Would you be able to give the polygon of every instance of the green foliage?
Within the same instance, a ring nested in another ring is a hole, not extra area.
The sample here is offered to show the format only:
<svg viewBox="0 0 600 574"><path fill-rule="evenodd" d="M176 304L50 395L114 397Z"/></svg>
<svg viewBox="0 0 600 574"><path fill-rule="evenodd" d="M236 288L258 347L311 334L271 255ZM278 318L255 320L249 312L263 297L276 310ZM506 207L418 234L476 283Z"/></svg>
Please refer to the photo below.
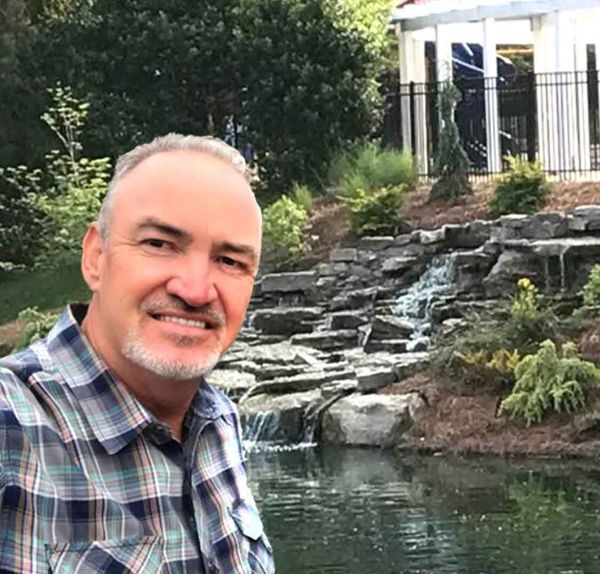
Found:
<svg viewBox="0 0 600 574"><path fill-rule="evenodd" d="M42 90L60 80L74 88L77 93L86 94L91 105L84 141L85 155L96 157L117 155L158 134L173 131L188 133L208 133L233 140L233 126L238 125L237 145L253 153L263 197L275 197L295 181L314 186L321 185L331 158L344 146L370 133L379 119L378 79L385 65L389 2L380 0L367 3L351 0L178 0L162 3L151 0L94 0L75 16L35 23L22 37L16 50L15 83L0 87L0 103L9 105L7 120L14 111L20 117L0 139L13 142L25 129L25 148L13 151L16 156L41 158L45 142L34 145L35 121L47 103ZM26 109L16 109L25 94L29 100Z"/></svg>
<svg viewBox="0 0 600 574"><path fill-rule="evenodd" d="M31 170L26 166L21 165L14 167L0 168L0 196L2 200L0 204L0 268L12 268L16 266L27 266L33 264L36 256L40 251L44 240L44 229L48 217L36 200L37 196L41 191L42 172L38 169Z"/></svg>
<svg viewBox="0 0 600 574"><path fill-rule="evenodd" d="M19 312L18 319L25 322L25 326L21 337L15 349L16 350L26 346L35 341L45 337L57 321L59 314L50 312L40 312L37 307L29 307Z"/></svg>
<svg viewBox="0 0 600 574"><path fill-rule="evenodd" d="M436 370L457 380L472 384L480 384L505 385L514 381L514 361L518 358L536 351L540 342L550 337L556 337L558 333L558 318L552 309L539 297L537 289L529 278L521 278L517 283L517 289L506 309L507 303L499 303L497 309L484 314L473 314L467 317L468 328L455 335L440 337L436 340L433 363Z"/></svg>
<svg viewBox="0 0 600 574"><path fill-rule="evenodd" d="M414 161L410 153L393 150L383 149L373 143L368 143L359 148L356 152L352 153L345 152L337 156L330 167L328 177L332 189L335 194L346 198L351 198L362 192L369 193L384 187L393 187L402 185L413 187L417 180L417 173Z"/></svg>
<svg viewBox="0 0 600 574"><path fill-rule="evenodd" d="M312 210L313 204L313 198L312 193L309 187L302 184L295 183L292 187L292 191L291 195L294 200L304 211L308 213Z"/></svg>
<svg viewBox="0 0 600 574"><path fill-rule="evenodd" d="M305 236L305 232L308 216L306 210L290 197L282 196L263 211L263 255L266 262L277 267L294 263L308 248Z"/></svg>
<svg viewBox="0 0 600 574"><path fill-rule="evenodd" d="M358 189L354 196L346 199L350 224L352 231L360 236L367 235L392 235L397 234L399 226L402 221L398 212L404 200L407 188L403 185L383 187L370 193Z"/></svg>
<svg viewBox="0 0 600 574"><path fill-rule="evenodd" d="M469 166L469 159L461 144L458 128L454 117L456 106L459 100L460 93L450 79L442 85L438 95L439 126L438 145L434 158L434 174L439 177L430 192L430 201L451 201L461 196L473 192L467 177Z"/></svg>
<svg viewBox="0 0 600 574"><path fill-rule="evenodd" d="M584 305L591 307L600 305L600 265L597 264L592 267L582 291Z"/></svg>
<svg viewBox="0 0 600 574"><path fill-rule="evenodd" d="M538 290L529 278L524 277L518 280L516 292L511 300L511 315L507 327L507 335L514 344L523 351L528 351L543 339L555 336L557 332L557 318L550 308L540 303Z"/></svg>
<svg viewBox="0 0 600 574"><path fill-rule="evenodd" d="M73 263L54 269L37 269L33 271L20 271L2 274L0 278L0 325L16 319L20 309L35 306L42 310L59 308L70 302L77 301L85 301L89 299L90 293L82 277L79 263Z"/></svg>
<svg viewBox="0 0 600 574"><path fill-rule="evenodd" d="M545 340L541 344L537 353L523 358L517 366L515 372L516 382L511 394L501 402L501 411L511 416L525 419L528 426L541 421L545 413L551 410L558 412L572 412L584 406L586 401L586 392L600 382L600 370L592 363L584 361L577 356L575 343L565 343L559 354L552 340Z"/></svg>
<svg viewBox="0 0 600 574"><path fill-rule="evenodd" d="M500 177L495 188L495 194L490 206L491 213L496 216L512 213L519 213L528 214L533 213L542 207L548 193L548 188L545 176L539 163L530 163L519 158L507 157L509 168L508 172Z"/></svg>
<svg viewBox="0 0 600 574"><path fill-rule="evenodd" d="M54 150L47 154L44 167L40 169L30 169L25 166L0 169L0 181L8 192L9 201L0 208L0 261L18 264L44 266L60 266L79 259L81 240L89 223L96 217L110 177L110 163L107 158L93 159L81 157L81 134L87 118L89 105L75 97L71 89L58 84L55 88L48 90L52 98L52 105L42 116L43 121L55 135L62 145L62 150Z"/></svg>
<svg viewBox="0 0 600 574"><path fill-rule="evenodd" d="M468 351L464 353L456 352L456 358L464 364L461 378L465 383L481 385L493 385L502 386L514 383L514 375L516 367L520 359L519 350L514 350L510 351L504 348L500 348L490 353L482 349L475 351Z"/></svg>

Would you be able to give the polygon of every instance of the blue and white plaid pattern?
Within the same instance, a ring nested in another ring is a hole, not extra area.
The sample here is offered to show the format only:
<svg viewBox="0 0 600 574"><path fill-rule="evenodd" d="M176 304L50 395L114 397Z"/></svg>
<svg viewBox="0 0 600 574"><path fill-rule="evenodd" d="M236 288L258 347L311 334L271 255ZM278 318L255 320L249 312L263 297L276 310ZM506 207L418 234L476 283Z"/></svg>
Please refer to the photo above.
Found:
<svg viewBox="0 0 600 574"><path fill-rule="evenodd" d="M228 398L202 381L185 422L185 440L182 446L171 438L169 428L155 419L107 370L83 337L72 309L67 308L47 338L0 361L0 574L59 573L78 574L119 573L270 574L274 572L272 551L247 484L238 415Z"/></svg>

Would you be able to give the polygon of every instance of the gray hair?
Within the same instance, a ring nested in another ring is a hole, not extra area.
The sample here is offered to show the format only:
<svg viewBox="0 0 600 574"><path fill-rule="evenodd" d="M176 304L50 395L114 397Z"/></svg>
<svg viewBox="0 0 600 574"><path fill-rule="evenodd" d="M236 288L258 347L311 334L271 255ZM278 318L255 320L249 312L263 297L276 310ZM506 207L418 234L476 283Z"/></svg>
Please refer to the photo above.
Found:
<svg viewBox="0 0 600 574"><path fill-rule="evenodd" d="M103 243L107 240L109 232L109 220L111 207L114 199L115 189L123 177L146 159L158 153L170 151L189 150L208 154L216 157L228 163L249 181L249 175L245 159L240 152L220 139L210 136L204 136L184 135L176 133L170 133L164 136L157 137L148 143L140 145L119 157L116 163L115 170L99 212L98 222L101 236Z"/></svg>

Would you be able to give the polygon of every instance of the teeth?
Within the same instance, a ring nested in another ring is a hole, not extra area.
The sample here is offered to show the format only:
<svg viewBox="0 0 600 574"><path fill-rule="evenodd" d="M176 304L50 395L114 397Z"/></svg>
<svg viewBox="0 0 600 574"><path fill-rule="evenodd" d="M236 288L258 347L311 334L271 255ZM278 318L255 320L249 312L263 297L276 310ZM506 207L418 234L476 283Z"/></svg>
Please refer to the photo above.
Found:
<svg viewBox="0 0 600 574"><path fill-rule="evenodd" d="M162 321L171 322L182 325L195 327L202 328L206 328L206 323L202 321L197 321L185 319L177 317L161 315L157 318Z"/></svg>

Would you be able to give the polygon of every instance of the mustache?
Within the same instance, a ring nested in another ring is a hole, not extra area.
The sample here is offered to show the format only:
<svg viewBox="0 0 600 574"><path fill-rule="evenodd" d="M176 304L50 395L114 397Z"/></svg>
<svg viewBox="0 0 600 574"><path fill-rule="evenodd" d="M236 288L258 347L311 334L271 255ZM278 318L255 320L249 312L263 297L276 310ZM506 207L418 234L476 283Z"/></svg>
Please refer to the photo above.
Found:
<svg viewBox="0 0 600 574"><path fill-rule="evenodd" d="M208 304L197 307L193 306L176 296L171 295L166 299L151 299L143 301L140 308L143 312L154 315L166 314L170 312L180 312L184 313L191 319L205 322L213 327L222 327L225 323L225 317L223 312L216 310Z"/></svg>

